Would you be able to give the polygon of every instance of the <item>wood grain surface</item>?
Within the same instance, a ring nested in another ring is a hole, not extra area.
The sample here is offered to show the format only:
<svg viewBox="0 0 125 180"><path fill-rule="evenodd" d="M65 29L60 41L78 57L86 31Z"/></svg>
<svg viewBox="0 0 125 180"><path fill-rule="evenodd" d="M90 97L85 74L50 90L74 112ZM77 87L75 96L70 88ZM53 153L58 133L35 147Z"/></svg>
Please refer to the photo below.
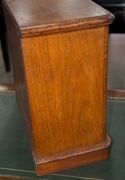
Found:
<svg viewBox="0 0 125 180"><path fill-rule="evenodd" d="M47 157L56 153L63 152L67 150L74 149L100 143L106 139L105 120L105 112L106 68L107 44L108 32L106 27L102 27L98 28L81 31L45 36L33 38L23 39L22 43L24 58L24 65L26 77L29 104L32 120L32 128L34 147L34 151L37 163L45 161Z"/></svg>

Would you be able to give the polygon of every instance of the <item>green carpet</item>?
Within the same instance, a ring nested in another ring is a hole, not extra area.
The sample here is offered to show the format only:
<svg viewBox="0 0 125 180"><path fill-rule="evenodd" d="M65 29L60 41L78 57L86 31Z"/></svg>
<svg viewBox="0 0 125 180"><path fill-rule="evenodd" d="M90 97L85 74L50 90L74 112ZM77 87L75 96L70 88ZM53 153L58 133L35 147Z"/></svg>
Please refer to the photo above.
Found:
<svg viewBox="0 0 125 180"><path fill-rule="evenodd" d="M16 100L15 94L10 93L0 93L0 175L13 175L17 176L30 177L36 180L38 179L45 180L67 180L71 179L73 180L77 179L90 180L99 179L99 180L103 179L108 180L125 180L125 130L124 132L125 126L125 101L121 100L108 100L107 117L107 124L109 133L113 140L113 143L111 152L111 156L109 160L103 161L90 165L85 166L78 168L42 177L36 177L31 152L26 137L23 123L19 116Z"/></svg>

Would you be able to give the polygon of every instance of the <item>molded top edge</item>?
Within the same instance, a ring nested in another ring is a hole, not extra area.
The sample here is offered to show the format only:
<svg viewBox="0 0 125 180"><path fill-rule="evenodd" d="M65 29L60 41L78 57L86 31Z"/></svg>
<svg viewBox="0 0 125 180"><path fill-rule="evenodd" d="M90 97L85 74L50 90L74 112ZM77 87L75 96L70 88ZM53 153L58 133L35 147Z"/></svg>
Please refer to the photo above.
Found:
<svg viewBox="0 0 125 180"><path fill-rule="evenodd" d="M10 13L10 14L14 19L17 25L18 26L22 36L28 36L28 34L33 34L31 35L53 31L57 31L67 29L73 29L77 27L84 27L82 28L88 27L97 26L100 24L111 23L113 18L113 15L103 8L93 2L89 0L36 0L3 0L4 3Z"/></svg>

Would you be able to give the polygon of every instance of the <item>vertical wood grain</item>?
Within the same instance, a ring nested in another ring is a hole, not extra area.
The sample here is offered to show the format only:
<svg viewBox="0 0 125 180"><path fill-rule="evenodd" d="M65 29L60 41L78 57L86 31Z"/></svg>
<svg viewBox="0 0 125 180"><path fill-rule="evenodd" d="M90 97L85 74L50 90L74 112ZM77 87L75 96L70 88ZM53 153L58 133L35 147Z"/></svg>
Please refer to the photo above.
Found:
<svg viewBox="0 0 125 180"><path fill-rule="evenodd" d="M49 35L24 39L22 39L22 44L24 59L24 68L26 79L29 104L31 115L32 135L36 160L38 162L45 157L68 150L85 147L103 142L106 138L105 127L105 98L106 58L107 38L108 36L107 27L97 27L99 28L88 29L79 31L56 34Z"/></svg>

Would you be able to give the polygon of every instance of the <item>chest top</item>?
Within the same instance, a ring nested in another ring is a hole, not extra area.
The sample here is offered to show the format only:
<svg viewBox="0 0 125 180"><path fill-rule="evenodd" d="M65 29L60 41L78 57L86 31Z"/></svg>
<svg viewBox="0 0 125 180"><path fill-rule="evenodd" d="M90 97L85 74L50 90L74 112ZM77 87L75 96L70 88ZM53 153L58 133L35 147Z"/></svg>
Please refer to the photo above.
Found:
<svg viewBox="0 0 125 180"><path fill-rule="evenodd" d="M112 17L111 13L110 13L101 7L97 5L93 2L89 0L3 0L4 4L8 10L10 14L17 24L22 34L25 35L29 33L35 34L38 33L43 33L48 31L52 31L64 29L72 29L78 27L88 27L97 25L103 23L110 23Z"/></svg>

